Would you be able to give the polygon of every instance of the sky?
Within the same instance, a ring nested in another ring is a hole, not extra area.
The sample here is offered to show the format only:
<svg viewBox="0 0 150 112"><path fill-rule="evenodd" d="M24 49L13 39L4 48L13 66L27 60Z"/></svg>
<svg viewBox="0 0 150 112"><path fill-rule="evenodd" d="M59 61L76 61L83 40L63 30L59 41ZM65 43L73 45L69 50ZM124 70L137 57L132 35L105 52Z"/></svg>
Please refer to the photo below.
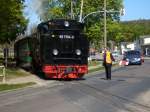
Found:
<svg viewBox="0 0 150 112"><path fill-rule="evenodd" d="M37 13L40 9L40 5L41 5L39 1L41 0L25 0L25 4L24 15L28 20L29 18L29 23L28 24L26 33L27 35L31 34L31 30L33 26L37 26L40 22L40 19Z"/></svg>
<svg viewBox="0 0 150 112"><path fill-rule="evenodd" d="M125 15L121 17L121 20L124 21L136 20L141 19L150 19L150 0L124 0Z"/></svg>
<svg viewBox="0 0 150 112"><path fill-rule="evenodd" d="M25 7L24 14L26 18L28 18L29 20L31 20L30 24L39 23L40 22L39 16L37 15L36 11L37 11L37 6L36 6L33 4L34 3L34 1L36 1L36 0L25 0L25 5L26 7ZM32 2L33 1L33 2Z"/></svg>

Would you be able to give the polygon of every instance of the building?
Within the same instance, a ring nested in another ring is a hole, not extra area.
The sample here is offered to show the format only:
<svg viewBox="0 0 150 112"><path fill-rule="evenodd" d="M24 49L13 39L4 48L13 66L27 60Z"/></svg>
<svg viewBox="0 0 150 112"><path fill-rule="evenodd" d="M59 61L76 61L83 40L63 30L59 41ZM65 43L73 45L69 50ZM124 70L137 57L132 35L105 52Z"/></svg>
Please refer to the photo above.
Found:
<svg viewBox="0 0 150 112"><path fill-rule="evenodd" d="M146 56L150 56L150 35L145 35L147 36L141 36L140 38L140 42L141 48L143 52L144 55Z"/></svg>
<svg viewBox="0 0 150 112"><path fill-rule="evenodd" d="M122 42L121 45L121 51L122 53L129 50L137 50L142 52L140 53L142 53L146 56L150 56L150 35L147 35L143 36L139 36L141 37L133 42Z"/></svg>
<svg viewBox="0 0 150 112"><path fill-rule="evenodd" d="M121 42L121 47L120 45L121 49L121 54L125 54L123 53L129 50L132 50L126 46L128 46L129 42Z"/></svg>

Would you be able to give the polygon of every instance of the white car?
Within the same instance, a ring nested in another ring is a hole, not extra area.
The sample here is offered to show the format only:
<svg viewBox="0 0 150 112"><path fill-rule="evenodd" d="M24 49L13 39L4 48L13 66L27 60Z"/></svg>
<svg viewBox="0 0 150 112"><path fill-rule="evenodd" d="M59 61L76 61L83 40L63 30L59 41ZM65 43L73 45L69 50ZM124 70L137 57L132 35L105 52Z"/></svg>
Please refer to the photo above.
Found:
<svg viewBox="0 0 150 112"><path fill-rule="evenodd" d="M118 51L113 51L112 54L115 60L119 60L118 61L122 59L122 56L120 52Z"/></svg>

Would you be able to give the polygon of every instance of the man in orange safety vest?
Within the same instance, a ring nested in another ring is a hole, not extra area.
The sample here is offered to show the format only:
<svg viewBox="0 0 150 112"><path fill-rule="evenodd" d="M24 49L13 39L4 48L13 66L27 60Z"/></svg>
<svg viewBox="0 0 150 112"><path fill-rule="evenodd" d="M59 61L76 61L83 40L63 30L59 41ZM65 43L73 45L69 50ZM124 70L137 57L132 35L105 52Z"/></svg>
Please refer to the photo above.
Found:
<svg viewBox="0 0 150 112"><path fill-rule="evenodd" d="M103 56L103 65L105 68L106 74L106 78L107 80L111 80L111 73L112 61L115 61L114 56L113 58L112 54L108 48L105 48L105 50Z"/></svg>

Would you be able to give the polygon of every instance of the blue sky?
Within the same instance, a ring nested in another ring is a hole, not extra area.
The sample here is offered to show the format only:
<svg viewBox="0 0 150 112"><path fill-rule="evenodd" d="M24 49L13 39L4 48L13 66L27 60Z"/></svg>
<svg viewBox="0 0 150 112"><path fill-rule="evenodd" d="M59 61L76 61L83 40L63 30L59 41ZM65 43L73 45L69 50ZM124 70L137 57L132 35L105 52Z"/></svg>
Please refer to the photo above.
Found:
<svg viewBox="0 0 150 112"><path fill-rule="evenodd" d="M121 17L122 22L123 21L125 20L127 21L131 20L146 19L150 19L150 0L124 0L125 14L125 15Z"/></svg>
<svg viewBox="0 0 150 112"><path fill-rule="evenodd" d="M30 24L39 23L40 21L38 15L36 13L35 9L32 4L32 1L34 0L26 0L25 5L26 7L24 11L25 15L25 17L29 19L30 21L31 19Z"/></svg>

